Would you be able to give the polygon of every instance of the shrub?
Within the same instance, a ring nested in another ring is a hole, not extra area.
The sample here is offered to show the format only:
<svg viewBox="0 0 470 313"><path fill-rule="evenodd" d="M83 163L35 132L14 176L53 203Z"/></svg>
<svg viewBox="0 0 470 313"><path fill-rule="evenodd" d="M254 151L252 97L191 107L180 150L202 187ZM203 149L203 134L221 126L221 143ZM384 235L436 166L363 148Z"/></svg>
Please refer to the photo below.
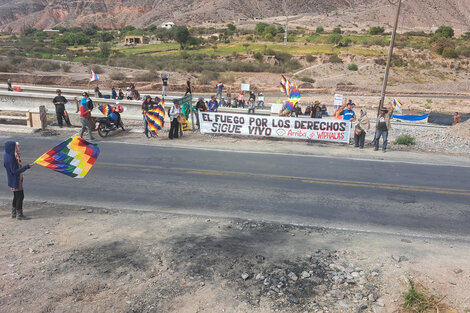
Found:
<svg viewBox="0 0 470 313"><path fill-rule="evenodd" d="M67 73L70 72L72 66L70 64L64 63L61 65L62 71Z"/></svg>
<svg viewBox="0 0 470 313"><path fill-rule="evenodd" d="M316 33L319 34L320 34L324 33L324 28L322 26L318 26L316 29Z"/></svg>
<svg viewBox="0 0 470 313"><path fill-rule="evenodd" d="M198 82L201 84L208 84L212 82L213 81L217 81L215 80L219 79L219 73L214 71L203 70L202 75L198 78Z"/></svg>
<svg viewBox="0 0 470 313"><path fill-rule="evenodd" d="M441 37L443 38L438 38L434 43L432 49L434 52L440 55L442 55L443 52L445 48L450 48L455 49L455 42L452 40L453 39Z"/></svg>
<svg viewBox="0 0 470 313"><path fill-rule="evenodd" d="M311 63L315 61L316 61L317 57L314 56L310 54L306 55L306 61L310 63Z"/></svg>
<svg viewBox="0 0 470 313"><path fill-rule="evenodd" d="M60 65L58 63L54 62L43 62L40 67L41 70L47 72L51 72L56 71L60 69Z"/></svg>
<svg viewBox="0 0 470 313"><path fill-rule="evenodd" d="M458 54L454 48L447 47L443 49L442 56L446 58L457 58L458 56Z"/></svg>
<svg viewBox="0 0 470 313"><path fill-rule="evenodd" d="M341 40L337 45L339 47L348 47L351 42L351 39L347 38L345 38Z"/></svg>
<svg viewBox="0 0 470 313"><path fill-rule="evenodd" d="M404 145L408 146L415 145L416 140L415 139L414 137L409 134L402 134L404 135L400 135L395 141L395 144Z"/></svg>
<svg viewBox="0 0 470 313"><path fill-rule="evenodd" d="M352 63L348 65L348 70L353 71L358 71L358 66L354 63Z"/></svg>
<svg viewBox="0 0 470 313"><path fill-rule="evenodd" d="M333 29L333 33L336 34L341 34L342 32L341 28L337 27Z"/></svg>
<svg viewBox="0 0 470 313"><path fill-rule="evenodd" d="M110 78L113 80L124 80L126 77L124 73L117 71L115 71L110 74Z"/></svg>
<svg viewBox="0 0 470 313"><path fill-rule="evenodd" d="M462 46L458 48L457 47L456 51L460 56L465 57L470 57L470 47L466 46Z"/></svg>
<svg viewBox="0 0 470 313"><path fill-rule="evenodd" d="M157 74L156 76L155 72L149 71L145 71L147 72L137 74L135 77L136 80L139 81L149 81L147 82L153 81L157 78Z"/></svg>
<svg viewBox="0 0 470 313"><path fill-rule="evenodd" d="M450 38L452 38L454 35L454 31L451 27L447 26L440 26L435 32L435 34L441 37Z"/></svg>
<svg viewBox="0 0 470 313"><path fill-rule="evenodd" d="M386 60L382 58L378 58L374 60L375 64L383 66L387 65L386 64Z"/></svg>
<svg viewBox="0 0 470 313"><path fill-rule="evenodd" d="M343 63L343 60L336 54L334 54L329 57L329 62L332 63Z"/></svg>
<svg viewBox="0 0 470 313"><path fill-rule="evenodd" d="M98 74L101 74L105 72L103 68L101 66L97 65L93 65L92 67L91 65L91 69L94 73Z"/></svg>
<svg viewBox="0 0 470 313"><path fill-rule="evenodd" d="M370 27L368 31L369 34L374 35L383 34L385 30L384 27L376 26L372 27Z"/></svg>
<svg viewBox="0 0 470 313"><path fill-rule="evenodd" d="M328 42L332 44L338 44L343 38L341 34L335 33L333 34L331 34L328 39Z"/></svg>
<svg viewBox="0 0 470 313"><path fill-rule="evenodd" d="M305 82L312 83L312 84L316 82L316 80L312 78L308 77L300 77L300 80Z"/></svg>
<svg viewBox="0 0 470 313"><path fill-rule="evenodd" d="M262 53L258 51L258 53L257 51L254 55L254 57L257 61L262 62L263 60L263 55Z"/></svg>

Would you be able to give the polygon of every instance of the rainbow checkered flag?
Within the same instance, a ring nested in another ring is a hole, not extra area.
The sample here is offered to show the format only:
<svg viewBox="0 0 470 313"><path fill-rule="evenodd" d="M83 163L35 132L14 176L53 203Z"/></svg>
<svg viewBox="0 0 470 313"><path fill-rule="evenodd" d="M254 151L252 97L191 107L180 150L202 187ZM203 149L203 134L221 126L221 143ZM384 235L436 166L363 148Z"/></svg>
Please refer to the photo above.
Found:
<svg viewBox="0 0 470 313"><path fill-rule="evenodd" d="M84 178L90 170L98 157L100 152L98 145L90 143L78 136L76 136L66 140L50 150L37 159L34 163L74 178Z"/></svg>

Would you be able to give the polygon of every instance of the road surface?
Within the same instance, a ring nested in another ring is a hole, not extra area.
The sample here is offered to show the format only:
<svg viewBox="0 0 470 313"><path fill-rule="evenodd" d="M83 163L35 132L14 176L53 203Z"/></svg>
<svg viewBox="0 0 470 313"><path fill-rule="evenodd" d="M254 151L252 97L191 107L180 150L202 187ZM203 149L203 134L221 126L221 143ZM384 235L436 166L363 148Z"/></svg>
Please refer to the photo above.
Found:
<svg viewBox="0 0 470 313"><path fill-rule="evenodd" d="M245 218L351 230L458 239L470 239L470 167L427 165L371 160L331 159L323 157L205 150L107 142L100 142L101 153L97 162L85 179L73 179L37 165L25 174L25 190L26 200L42 201L117 209L148 210L209 216ZM37 137L14 135L21 141L23 162L30 162L61 141L59 137ZM6 176L3 170L0 198L6 200L11 198L11 193L6 186ZM4 141L10 139L7 134L0 137Z"/></svg>

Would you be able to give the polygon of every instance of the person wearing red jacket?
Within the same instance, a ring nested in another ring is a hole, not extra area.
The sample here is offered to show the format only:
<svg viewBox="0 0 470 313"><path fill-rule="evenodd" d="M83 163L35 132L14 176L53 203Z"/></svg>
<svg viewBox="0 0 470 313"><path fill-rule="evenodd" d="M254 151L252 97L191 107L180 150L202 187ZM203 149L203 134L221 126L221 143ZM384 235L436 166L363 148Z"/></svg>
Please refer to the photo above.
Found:
<svg viewBox="0 0 470 313"><path fill-rule="evenodd" d="M87 100L83 101L84 99L88 99L89 98L88 93L84 92L82 95L83 97L80 108L80 121L82 125L82 127L80 133L80 137L84 138L83 137L83 135L85 131L85 129L87 130L91 140L95 140L95 139L92 134L92 126L90 125L91 111L88 107L87 104Z"/></svg>

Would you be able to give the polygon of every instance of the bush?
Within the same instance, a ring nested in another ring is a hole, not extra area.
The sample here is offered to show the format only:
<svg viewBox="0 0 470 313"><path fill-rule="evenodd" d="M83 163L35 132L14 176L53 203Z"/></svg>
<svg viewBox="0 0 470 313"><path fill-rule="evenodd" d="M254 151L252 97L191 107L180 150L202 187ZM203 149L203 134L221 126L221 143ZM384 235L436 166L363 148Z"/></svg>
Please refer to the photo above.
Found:
<svg viewBox="0 0 470 313"><path fill-rule="evenodd" d="M219 73L214 71L203 70L202 75L198 78L198 82L201 84L210 84L210 83L219 79Z"/></svg>
<svg viewBox="0 0 470 313"><path fill-rule="evenodd" d="M93 65L92 67L91 65L91 70L96 74L101 74L105 72L103 68L101 66L97 65Z"/></svg>
<svg viewBox="0 0 470 313"><path fill-rule="evenodd" d="M341 34L335 33L333 34L331 34L328 39L328 42L332 44L339 44L343 38Z"/></svg>
<svg viewBox="0 0 470 313"><path fill-rule="evenodd" d="M310 54L306 55L306 61L310 63L311 63L315 61L316 61L317 57L314 56Z"/></svg>
<svg viewBox="0 0 470 313"><path fill-rule="evenodd" d="M312 83L312 84L316 82L316 80L312 78L308 77L300 77L300 80L305 82Z"/></svg>
<svg viewBox="0 0 470 313"><path fill-rule="evenodd" d="M318 26L316 29L316 33L319 34L320 34L324 33L324 28L322 26Z"/></svg>
<svg viewBox="0 0 470 313"><path fill-rule="evenodd" d="M336 54L334 54L330 56L329 61L331 63L343 63L343 60Z"/></svg>
<svg viewBox="0 0 470 313"><path fill-rule="evenodd" d="M415 145L416 140L415 139L414 137L409 134L403 134L405 135L401 135L396 139L395 144L404 145L408 146Z"/></svg>
<svg viewBox="0 0 470 313"><path fill-rule="evenodd" d="M440 37L451 38L454 36L454 31L451 27L447 26L440 26L435 32L436 35Z"/></svg>
<svg viewBox="0 0 470 313"><path fill-rule="evenodd" d="M446 58L458 58L458 54L454 48L447 47L443 49L442 56Z"/></svg>
<svg viewBox="0 0 470 313"><path fill-rule="evenodd" d="M254 55L254 57L257 61L262 62L263 60L263 55L262 53L258 51L258 53L257 51Z"/></svg>
<svg viewBox="0 0 470 313"><path fill-rule="evenodd" d="M112 72L110 75L109 75L112 80L124 80L126 77L124 73L117 71Z"/></svg>
<svg viewBox="0 0 470 313"><path fill-rule="evenodd" d="M353 71L358 71L358 66L356 64L352 63L348 65L348 70Z"/></svg>
<svg viewBox="0 0 470 313"><path fill-rule="evenodd" d="M341 28L337 27L333 29L333 33L336 34L341 34L342 32Z"/></svg>
<svg viewBox="0 0 470 313"><path fill-rule="evenodd" d="M56 71L60 69L60 65L58 63L54 62L43 62L40 67L41 70L47 72L51 72Z"/></svg>
<svg viewBox="0 0 470 313"><path fill-rule="evenodd" d="M64 63L61 65L62 71L67 73L70 72L72 66L70 64Z"/></svg>
<svg viewBox="0 0 470 313"><path fill-rule="evenodd" d="M462 46L458 48L457 47L456 51L460 56L465 57L470 57L470 47L466 46Z"/></svg>
<svg viewBox="0 0 470 313"><path fill-rule="evenodd" d="M374 35L383 34L385 30L384 27L376 26L372 27L370 27L368 31L369 34Z"/></svg>
<svg viewBox="0 0 470 313"><path fill-rule="evenodd" d="M447 38L441 37L443 38L438 38L434 43L432 49L434 52L440 55L442 55L445 48L450 48L455 49L455 45L456 47L454 40Z"/></svg>

